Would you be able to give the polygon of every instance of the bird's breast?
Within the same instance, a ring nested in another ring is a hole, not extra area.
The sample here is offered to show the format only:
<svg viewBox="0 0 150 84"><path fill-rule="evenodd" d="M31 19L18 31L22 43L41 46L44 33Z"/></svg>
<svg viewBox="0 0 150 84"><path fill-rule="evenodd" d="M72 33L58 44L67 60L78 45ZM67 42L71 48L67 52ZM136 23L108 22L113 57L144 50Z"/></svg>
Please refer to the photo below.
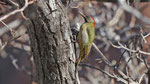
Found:
<svg viewBox="0 0 150 84"><path fill-rule="evenodd" d="M88 33L85 31L87 30L83 31L82 32L82 40L83 44L84 44L88 43L89 39L88 37Z"/></svg>

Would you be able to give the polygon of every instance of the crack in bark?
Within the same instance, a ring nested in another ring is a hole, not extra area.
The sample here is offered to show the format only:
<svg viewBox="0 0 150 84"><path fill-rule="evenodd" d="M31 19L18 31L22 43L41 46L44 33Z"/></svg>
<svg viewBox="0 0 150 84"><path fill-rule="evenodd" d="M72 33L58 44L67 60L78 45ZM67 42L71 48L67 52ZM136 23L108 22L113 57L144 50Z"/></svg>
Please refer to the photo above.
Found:
<svg viewBox="0 0 150 84"><path fill-rule="evenodd" d="M49 3L46 2L47 7L49 8L50 14L53 14L51 13L57 11L57 9L53 10L52 9L49 4Z"/></svg>
<svg viewBox="0 0 150 84"><path fill-rule="evenodd" d="M42 20L43 24L45 24L50 34L55 34L55 32L54 32L49 28L51 27L49 23L50 21L50 19L45 16L42 16L40 19ZM45 14L41 11L44 11L40 8L38 8L40 15L44 15Z"/></svg>
<svg viewBox="0 0 150 84"><path fill-rule="evenodd" d="M55 58L56 61L55 62L57 66L58 70L60 76L61 84L63 84L63 79L61 69L60 67L62 66L59 66L59 64Z"/></svg>
<svg viewBox="0 0 150 84"><path fill-rule="evenodd" d="M43 67L42 67L43 66L42 61L39 61L42 60L41 57L42 56L40 50L41 52L40 48L41 50L40 45L40 43L38 42L40 42L37 34L36 27L33 20L31 18L31 21L33 25L34 35L36 39L34 39L38 41L36 41L37 43L37 49L39 50L37 50L39 54L39 58L40 60L38 60L41 65L40 68L41 66L42 68L41 67L42 70L42 71L44 74L44 71ZM45 76L46 75L42 74L42 75L45 80ZM37 58L37 57L36 56L36 58ZM43 80L42 79L42 81L43 81Z"/></svg>

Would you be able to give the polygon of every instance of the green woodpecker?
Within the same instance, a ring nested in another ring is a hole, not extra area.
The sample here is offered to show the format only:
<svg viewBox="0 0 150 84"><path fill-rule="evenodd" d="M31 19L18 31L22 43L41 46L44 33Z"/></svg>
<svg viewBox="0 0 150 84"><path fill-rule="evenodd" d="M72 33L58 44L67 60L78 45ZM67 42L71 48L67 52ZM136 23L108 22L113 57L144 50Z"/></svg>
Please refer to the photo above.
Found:
<svg viewBox="0 0 150 84"><path fill-rule="evenodd" d="M77 66L83 59L86 60L87 60L88 55L91 49L93 41L95 37L95 22L94 18L90 16L86 16L80 13L81 16L85 19L85 23L82 24L79 31L78 35L77 40L79 46L80 52L79 58L77 60Z"/></svg>

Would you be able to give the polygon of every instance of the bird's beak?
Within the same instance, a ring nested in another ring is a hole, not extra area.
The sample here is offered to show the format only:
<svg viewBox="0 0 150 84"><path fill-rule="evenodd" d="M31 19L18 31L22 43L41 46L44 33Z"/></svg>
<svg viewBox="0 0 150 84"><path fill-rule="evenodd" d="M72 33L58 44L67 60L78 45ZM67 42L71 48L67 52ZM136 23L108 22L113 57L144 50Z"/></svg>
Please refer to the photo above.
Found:
<svg viewBox="0 0 150 84"><path fill-rule="evenodd" d="M79 13L84 19L86 22L86 17L83 13L79 12Z"/></svg>

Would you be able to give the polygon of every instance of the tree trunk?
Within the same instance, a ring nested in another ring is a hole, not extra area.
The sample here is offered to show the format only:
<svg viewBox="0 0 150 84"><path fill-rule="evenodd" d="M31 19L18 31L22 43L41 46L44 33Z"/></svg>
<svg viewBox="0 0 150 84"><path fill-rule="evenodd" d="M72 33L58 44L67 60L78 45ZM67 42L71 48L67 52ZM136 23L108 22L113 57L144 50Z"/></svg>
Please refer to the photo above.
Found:
<svg viewBox="0 0 150 84"><path fill-rule="evenodd" d="M25 14L26 16L30 16L30 20L31 22L28 27L32 50L33 55L36 66L37 71L39 80L38 79L39 83L37 84L79 84L79 80L78 77L75 72L75 57L71 41L71 37L72 37L69 25L69 21L67 15L67 13L64 7L60 1L62 0L37 0L37 2L26 9ZM17 0L19 3L23 5L24 1L23 3L24 0Z"/></svg>

